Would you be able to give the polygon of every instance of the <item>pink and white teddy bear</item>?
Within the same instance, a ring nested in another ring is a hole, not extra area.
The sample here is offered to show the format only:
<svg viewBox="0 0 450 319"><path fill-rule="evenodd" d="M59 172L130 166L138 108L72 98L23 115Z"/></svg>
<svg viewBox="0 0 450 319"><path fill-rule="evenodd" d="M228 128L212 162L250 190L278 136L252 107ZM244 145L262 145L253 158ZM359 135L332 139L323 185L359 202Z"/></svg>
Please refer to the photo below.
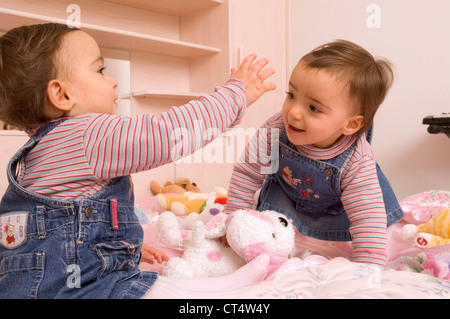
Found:
<svg viewBox="0 0 450 319"><path fill-rule="evenodd" d="M160 215L157 225L159 242L171 247L181 247L183 251L182 257L172 257L162 269L162 275L176 277L213 277L224 276L235 271L261 254L267 254L271 257L267 277L283 263L287 261L295 245L295 234L294 227L285 215L272 211L239 210L231 214L227 214L216 207L210 207L201 213L183 218L177 217L171 212L165 212ZM227 245L223 242L225 237Z"/></svg>

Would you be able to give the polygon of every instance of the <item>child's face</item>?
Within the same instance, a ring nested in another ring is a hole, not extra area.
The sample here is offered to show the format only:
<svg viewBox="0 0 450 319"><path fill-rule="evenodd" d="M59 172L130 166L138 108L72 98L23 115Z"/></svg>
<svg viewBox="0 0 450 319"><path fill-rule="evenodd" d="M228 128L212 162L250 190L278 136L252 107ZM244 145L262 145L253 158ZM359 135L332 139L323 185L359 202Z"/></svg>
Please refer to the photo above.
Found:
<svg viewBox="0 0 450 319"><path fill-rule="evenodd" d="M320 148L327 148L333 145L343 134L347 135L355 133L354 129L358 130L362 126L363 120L362 115L354 115L352 110L356 109L354 101L349 98L349 89L343 82L336 80L334 76L322 70L306 68L301 61L292 72L289 84L289 91L283 105L283 111L284 123L289 140L296 145L303 145L310 144Z"/></svg>
<svg viewBox="0 0 450 319"><path fill-rule="evenodd" d="M117 105L116 101L118 97L116 90L117 85L117 81L113 78L105 74L104 70L103 59L96 41L89 35L81 31L76 31L66 34L62 41L61 63L66 63L61 73L67 94L73 101L73 105L67 116L75 116L87 113L93 113L116 114L117 110Z"/></svg>

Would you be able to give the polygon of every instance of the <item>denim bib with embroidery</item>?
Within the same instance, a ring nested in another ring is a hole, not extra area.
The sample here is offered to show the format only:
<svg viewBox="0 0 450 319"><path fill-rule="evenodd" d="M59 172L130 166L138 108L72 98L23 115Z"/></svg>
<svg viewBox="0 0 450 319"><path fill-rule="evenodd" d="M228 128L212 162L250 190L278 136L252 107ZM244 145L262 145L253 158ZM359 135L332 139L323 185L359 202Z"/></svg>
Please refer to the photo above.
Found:
<svg viewBox="0 0 450 319"><path fill-rule="evenodd" d="M299 232L305 235L323 240L342 241L351 241L352 237L349 230L351 224L341 201L341 179L342 167L355 148L356 142L342 153L333 158L321 161L312 159L301 154L296 151L293 144L288 140L285 129L280 132L279 149L279 164L277 172L267 176L261 191L257 208L261 210L274 210L284 214L292 219ZM392 189L388 181L377 165L377 173L382 191L386 209L388 226L403 218L403 213Z"/></svg>

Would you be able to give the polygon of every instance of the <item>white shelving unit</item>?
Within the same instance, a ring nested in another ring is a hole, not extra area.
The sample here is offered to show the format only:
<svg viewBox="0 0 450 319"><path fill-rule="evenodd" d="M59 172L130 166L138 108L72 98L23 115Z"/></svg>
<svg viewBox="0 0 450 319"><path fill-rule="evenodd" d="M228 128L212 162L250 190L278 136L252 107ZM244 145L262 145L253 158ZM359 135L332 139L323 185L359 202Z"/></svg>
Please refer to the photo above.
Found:
<svg viewBox="0 0 450 319"><path fill-rule="evenodd" d="M118 50L133 50L163 55L189 58L202 56L208 54L220 53L220 49L203 45L164 38L143 33L133 32L121 29L110 28L88 23L83 23L82 29L93 36L98 41L99 45ZM66 24L66 20L60 19L55 17L37 14L2 8L0 8L0 28L5 29L5 26L27 24L34 24L50 22Z"/></svg>

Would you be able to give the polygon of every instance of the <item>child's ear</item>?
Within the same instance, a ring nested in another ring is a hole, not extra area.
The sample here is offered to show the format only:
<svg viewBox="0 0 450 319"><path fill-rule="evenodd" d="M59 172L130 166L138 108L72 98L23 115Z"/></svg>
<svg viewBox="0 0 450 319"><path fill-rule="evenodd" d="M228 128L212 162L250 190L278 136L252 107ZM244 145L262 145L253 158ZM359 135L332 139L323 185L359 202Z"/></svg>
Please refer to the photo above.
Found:
<svg viewBox="0 0 450 319"><path fill-rule="evenodd" d="M72 98L63 82L59 80L54 79L49 82L47 88L47 97L51 105L58 110L67 113L71 110L74 104L74 100Z"/></svg>
<svg viewBox="0 0 450 319"><path fill-rule="evenodd" d="M344 135L351 135L359 131L364 125L364 116L362 115L355 115L349 119L346 126L344 127L343 132Z"/></svg>

